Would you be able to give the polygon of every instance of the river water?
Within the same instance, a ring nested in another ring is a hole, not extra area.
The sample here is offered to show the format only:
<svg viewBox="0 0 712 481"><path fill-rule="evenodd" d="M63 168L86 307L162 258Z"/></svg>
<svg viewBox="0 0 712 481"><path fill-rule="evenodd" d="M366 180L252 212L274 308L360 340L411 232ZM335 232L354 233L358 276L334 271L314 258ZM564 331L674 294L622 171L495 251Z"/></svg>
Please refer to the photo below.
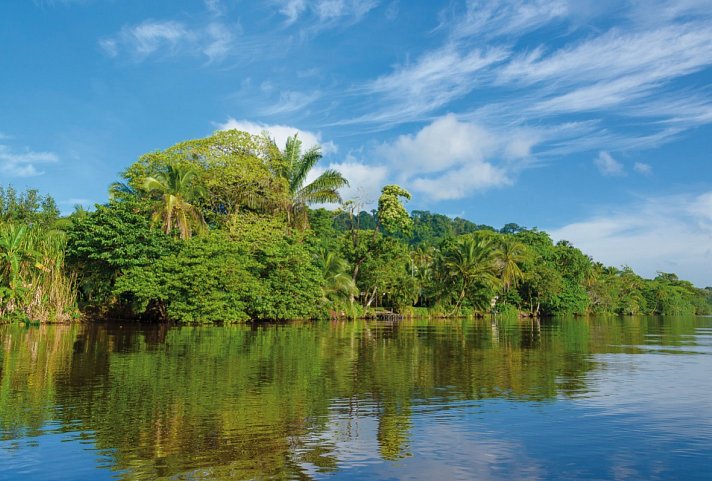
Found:
<svg viewBox="0 0 712 481"><path fill-rule="evenodd" d="M639 318L479 321L330 322L220 327L175 327L128 324L25 327L0 325L0 480L200 480L205 479L470 480L712 480L712 318Z"/></svg>

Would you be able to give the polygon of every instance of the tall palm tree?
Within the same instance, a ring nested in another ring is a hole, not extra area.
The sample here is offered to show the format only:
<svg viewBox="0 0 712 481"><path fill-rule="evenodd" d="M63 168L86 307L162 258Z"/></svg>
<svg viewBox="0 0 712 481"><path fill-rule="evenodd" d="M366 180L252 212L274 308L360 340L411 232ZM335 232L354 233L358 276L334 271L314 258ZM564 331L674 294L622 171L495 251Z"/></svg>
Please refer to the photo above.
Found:
<svg viewBox="0 0 712 481"><path fill-rule="evenodd" d="M511 287L516 287L523 277L523 273L520 266L528 257L527 247L519 241L511 237L505 236L499 242L495 255L497 265L504 292L508 292Z"/></svg>
<svg viewBox="0 0 712 481"><path fill-rule="evenodd" d="M445 270L444 275L457 289L457 294L455 306L455 312L459 309L473 287L478 284L484 287L490 287L496 285L498 281L496 274L495 249L490 239L486 238L475 239L471 236L464 236L456 240L454 244L443 253L442 266Z"/></svg>
<svg viewBox="0 0 712 481"><path fill-rule="evenodd" d="M277 176L285 180L288 184L289 194L285 207L289 223L300 228L306 228L308 224L307 213L307 206L314 203L335 203L343 201L337 190L350 184L337 170L327 169L313 181L305 185L309 173L322 157L320 146L315 146L302 153L302 143L295 134L287 139L284 150L275 149L278 154L278 158L274 160L273 168Z"/></svg>
<svg viewBox="0 0 712 481"><path fill-rule="evenodd" d="M163 230L166 234L170 234L174 228L178 230L181 239L190 238L193 232L202 233L207 227L201 212L193 203L204 195L204 189L197 182L197 173L194 167L186 165L175 164L167 166L165 171L161 172L154 177L146 177L143 183L143 190L148 194L154 197L155 203L153 217L153 222L161 222Z"/></svg>

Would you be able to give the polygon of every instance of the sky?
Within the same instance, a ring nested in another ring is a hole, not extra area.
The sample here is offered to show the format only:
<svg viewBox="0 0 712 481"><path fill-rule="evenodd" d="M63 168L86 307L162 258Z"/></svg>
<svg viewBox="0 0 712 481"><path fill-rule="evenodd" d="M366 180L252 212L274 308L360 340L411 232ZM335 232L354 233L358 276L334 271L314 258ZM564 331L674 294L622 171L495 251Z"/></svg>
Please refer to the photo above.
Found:
<svg viewBox="0 0 712 481"><path fill-rule="evenodd" d="M0 12L0 185L36 188L55 197L63 211L107 201L107 186L142 154L228 128L270 133L280 144L296 132L307 146L321 144L324 157L319 168L338 168L351 182L342 195L372 209L383 184L397 183L412 191L408 209L428 210L499 227L510 222L546 230L556 239L566 239L609 266L629 265L648 278L660 271L674 272L700 286L712 285L712 0L149 0L2 0Z"/></svg>

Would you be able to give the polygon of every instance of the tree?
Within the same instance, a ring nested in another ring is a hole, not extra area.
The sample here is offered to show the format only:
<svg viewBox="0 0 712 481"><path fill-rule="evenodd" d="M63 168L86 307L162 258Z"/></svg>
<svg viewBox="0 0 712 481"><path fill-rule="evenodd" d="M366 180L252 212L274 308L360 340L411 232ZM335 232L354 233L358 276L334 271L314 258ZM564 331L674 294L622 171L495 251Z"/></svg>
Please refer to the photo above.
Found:
<svg viewBox="0 0 712 481"><path fill-rule="evenodd" d="M52 227L59 217L59 211L53 198L48 195L43 196L35 189L28 189L23 192L19 193L11 186L5 188L0 185L0 222L40 226L48 228Z"/></svg>
<svg viewBox="0 0 712 481"><path fill-rule="evenodd" d="M154 222L161 222L164 233L169 234L177 227L181 239L189 239L194 231L201 233L205 230L207 226L200 210L190 202L196 202L204 193L204 188L197 183L196 179L197 173L195 169L189 166L181 165L168 165L164 171L159 173L154 177L146 177L143 183L143 190L155 198L154 209L152 218Z"/></svg>
<svg viewBox="0 0 712 481"><path fill-rule="evenodd" d="M471 234L457 238L453 243L444 247L442 254L442 268L444 268L444 276L455 290L455 311L459 310L464 300L470 297L473 304L483 304L483 298L474 299L475 290L487 294L497 285L498 279L496 275L497 269L495 259L495 249L490 239L486 238L475 239Z"/></svg>
<svg viewBox="0 0 712 481"><path fill-rule="evenodd" d="M505 295L509 291L510 287L516 287L523 276L523 272L519 266L528 258L528 251L524 244L509 236L504 236L499 239L498 246L495 253L496 262Z"/></svg>
<svg viewBox="0 0 712 481"><path fill-rule="evenodd" d="M151 225L150 217L152 205L149 200L135 197L120 201L111 201L104 205L97 205L96 210L81 216L75 217L67 232L67 263L77 275L81 302L83 306L103 312L122 309L113 291L116 280L131 268L153 265L159 259L179 250L182 243Z"/></svg>
<svg viewBox="0 0 712 481"><path fill-rule="evenodd" d="M340 257L334 252L322 248L319 252L317 261L321 268L324 279L324 283L322 290L325 300L332 301L349 300L358 294L358 290L350 272L350 267L347 261Z"/></svg>
<svg viewBox="0 0 712 481"><path fill-rule="evenodd" d="M288 184L288 197L285 207L289 223L303 229L308 226L308 205L316 203L337 203L343 201L337 190L350 184L337 170L328 169L321 174L311 183L306 184L306 180L310 172L322 157L320 146L315 146L302 153L302 142L295 135L287 139L286 146L282 152L275 148L277 158L273 159L273 168L278 178L286 180Z"/></svg>
<svg viewBox="0 0 712 481"><path fill-rule="evenodd" d="M379 224L386 232L393 233L400 232L409 235L413 227L413 222L404 206L401 202L401 198L411 200L411 194L405 189L397 185L387 185L382 188L381 195L378 202L378 220Z"/></svg>

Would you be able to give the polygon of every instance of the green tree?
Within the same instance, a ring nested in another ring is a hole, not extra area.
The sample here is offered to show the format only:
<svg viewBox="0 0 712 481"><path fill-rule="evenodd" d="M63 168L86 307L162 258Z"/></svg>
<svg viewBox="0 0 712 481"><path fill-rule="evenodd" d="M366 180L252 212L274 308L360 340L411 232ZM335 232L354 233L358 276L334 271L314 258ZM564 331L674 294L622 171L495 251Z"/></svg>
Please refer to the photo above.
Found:
<svg viewBox="0 0 712 481"><path fill-rule="evenodd" d="M400 232L409 235L413 227L413 222L400 199L411 200L411 194L405 189L397 185L387 185L382 188L381 195L378 202L378 223L386 232L393 233Z"/></svg>
<svg viewBox="0 0 712 481"><path fill-rule="evenodd" d="M324 249L319 250L317 261L321 269L324 280L322 291L325 299L330 302L336 302L353 299L358 293L358 289L351 275L349 263L335 252Z"/></svg>
<svg viewBox="0 0 712 481"><path fill-rule="evenodd" d="M192 203L198 201L205 193L205 189L197 182L197 171L190 166L176 164L167 166L165 170L154 176L146 177L141 188L150 196L154 198L153 222L161 223L163 230L166 234L172 233L174 229L178 230L181 239L189 239L193 232L202 233L207 227L201 211Z"/></svg>
<svg viewBox="0 0 712 481"><path fill-rule="evenodd" d="M454 290L454 305L455 311L459 310L465 300L469 300L473 307L482 308L487 306L493 289L498 285L497 269L495 253L495 247L491 239L485 237L477 239L471 235L464 235L443 247L441 267L444 271L444 277Z"/></svg>
<svg viewBox="0 0 712 481"><path fill-rule="evenodd" d="M67 231L67 262L72 271L77 274L81 306L106 314L123 308L113 292L115 281L131 268L151 265L162 257L177 251L181 246L177 240L151 225L150 217L152 207L149 201L135 197L122 201L111 201L104 205L98 205L95 210L75 218Z"/></svg>
<svg viewBox="0 0 712 481"><path fill-rule="evenodd" d="M38 226L45 228L51 228L59 217L59 211L53 198L48 195L42 195L35 189L27 189L26 191L19 193L11 186L5 188L0 185L0 222Z"/></svg>
<svg viewBox="0 0 712 481"><path fill-rule="evenodd" d="M272 162L272 166L278 178L284 179L288 185L288 196L285 207L289 223L302 229L308 227L308 205L316 203L337 203L342 201L338 189L349 185L348 181L337 170L327 169L314 180L307 185L306 181L309 174L322 157L320 146L315 146L302 153L302 142L295 135L287 139L284 150L274 149L278 156Z"/></svg>
<svg viewBox="0 0 712 481"><path fill-rule="evenodd" d="M516 287L523 277L523 272L520 266L528 259L529 253L527 247L521 242L510 236L503 236L499 238L497 249L495 252L495 260L504 292L505 294L509 291L510 287Z"/></svg>

